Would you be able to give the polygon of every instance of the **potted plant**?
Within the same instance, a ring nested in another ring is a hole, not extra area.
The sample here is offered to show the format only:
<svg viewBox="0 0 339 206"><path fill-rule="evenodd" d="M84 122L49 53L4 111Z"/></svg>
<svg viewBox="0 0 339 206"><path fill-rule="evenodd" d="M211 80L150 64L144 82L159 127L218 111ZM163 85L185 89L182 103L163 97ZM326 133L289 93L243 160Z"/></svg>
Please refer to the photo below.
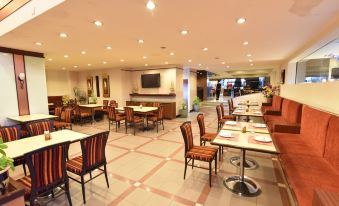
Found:
<svg viewBox="0 0 339 206"><path fill-rule="evenodd" d="M4 150L5 149L7 148L7 145L4 144L2 138L0 138L0 193L3 194L4 194L8 186L9 178L9 169L12 169L14 172L14 160L6 156L6 154Z"/></svg>
<svg viewBox="0 0 339 206"><path fill-rule="evenodd" d="M89 98L89 104L96 104L97 102L97 98L98 97L94 96L94 94L90 97Z"/></svg>
<svg viewBox="0 0 339 206"><path fill-rule="evenodd" d="M187 105L184 101L181 105L181 109L179 110L180 116L180 117L185 118L186 118L188 113L187 109Z"/></svg>
<svg viewBox="0 0 339 206"><path fill-rule="evenodd" d="M201 101L199 97L197 95L193 101L193 109L195 112L199 112L200 109L200 105Z"/></svg>
<svg viewBox="0 0 339 206"><path fill-rule="evenodd" d="M272 98L274 94L274 87L271 86L273 85L266 85L268 86L264 86L262 92L264 96L266 99L266 101L267 103L271 103L272 102Z"/></svg>
<svg viewBox="0 0 339 206"><path fill-rule="evenodd" d="M63 105L67 105L70 100L70 99L69 95L63 95L62 98Z"/></svg>

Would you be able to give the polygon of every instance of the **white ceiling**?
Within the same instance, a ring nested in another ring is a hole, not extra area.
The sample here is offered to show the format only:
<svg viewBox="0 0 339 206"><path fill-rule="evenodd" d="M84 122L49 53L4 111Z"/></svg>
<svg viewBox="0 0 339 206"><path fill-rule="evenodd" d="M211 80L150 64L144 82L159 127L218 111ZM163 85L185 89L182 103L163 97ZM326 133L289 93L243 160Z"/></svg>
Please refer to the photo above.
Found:
<svg viewBox="0 0 339 206"><path fill-rule="evenodd" d="M212 1L202 0L156 0L157 8L153 11L147 10L145 6L146 0L68 0L6 34L0 37L0 46L46 53L46 64L47 69L60 69L64 67L69 70L116 68L131 68L142 67L146 64L152 66L166 63L188 66L199 69L205 69L218 73L223 73L228 70L251 68L247 55L251 53L255 69L269 69L275 67L305 44L312 37L330 20L337 17L339 10L338 0L283 0L279 1L269 0L254 1L250 0L239 0L235 1L219 0ZM247 23L240 25L235 23L238 17L246 17ZM99 28L91 24L95 20L102 20L104 25ZM62 39L57 35L61 32L68 33L68 38ZM184 37L179 33L183 29L187 29L190 33ZM146 43L138 44L137 39L143 39ZM43 46L36 46L34 42L42 42ZM246 47L241 43L245 41L250 42ZM112 46L112 50L106 50L107 45ZM207 52L201 50L205 47L209 48ZM87 51L85 55L80 54L82 50ZM170 56L169 52L174 52L175 56ZM168 49L159 49L165 45ZM54 61L47 61L50 57ZM119 62L122 58L126 62ZM75 64L79 68L72 68ZM193 60L190 64L187 59ZM69 55L67 59L62 56ZM147 55L147 59L142 58Z"/></svg>

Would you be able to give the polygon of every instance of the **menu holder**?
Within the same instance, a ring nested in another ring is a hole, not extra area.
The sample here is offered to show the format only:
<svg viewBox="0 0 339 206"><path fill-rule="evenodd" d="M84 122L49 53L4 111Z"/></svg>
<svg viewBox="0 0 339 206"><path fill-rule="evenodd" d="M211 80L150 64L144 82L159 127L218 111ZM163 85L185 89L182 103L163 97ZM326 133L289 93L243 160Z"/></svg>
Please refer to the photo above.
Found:
<svg viewBox="0 0 339 206"><path fill-rule="evenodd" d="M49 131L44 131L45 142L46 141L51 140L51 135Z"/></svg>

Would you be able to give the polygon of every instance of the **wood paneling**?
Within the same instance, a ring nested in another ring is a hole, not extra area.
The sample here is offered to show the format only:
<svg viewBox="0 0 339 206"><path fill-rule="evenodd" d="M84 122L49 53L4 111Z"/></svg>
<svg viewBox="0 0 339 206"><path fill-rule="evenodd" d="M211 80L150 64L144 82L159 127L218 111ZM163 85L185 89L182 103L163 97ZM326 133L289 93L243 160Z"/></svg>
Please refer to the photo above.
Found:
<svg viewBox="0 0 339 206"><path fill-rule="evenodd" d="M176 95L175 93L165 94L143 94L137 93L133 93L129 95L132 96L142 96L155 97L159 96L160 97L165 97L163 96L168 97L175 97Z"/></svg>
<svg viewBox="0 0 339 206"><path fill-rule="evenodd" d="M165 119L172 119L176 118L176 103L174 102L160 102L161 106L163 106L164 110L164 112L163 114ZM141 102L142 101L126 101L126 106L139 106ZM151 105L156 102L145 102L148 104L151 106ZM144 104L145 101L143 101Z"/></svg>
<svg viewBox="0 0 339 206"><path fill-rule="evenodd" d="M4 0L0 1L2 2L0 6L2 6L4 7L0 9L0 21L1 21L12 14L13 13L30 1L32 0L13 0L9 2L6 0L3 2L2 1ZM2 5L3 4L4 4L4 6Z"/></svg>
<svg viewBox="0 0 339 206"><path fill-rule="evenodd" d="M29 51L21 50L10 48L4 47L0 47L0 52L6 53L17 54L18 54L26 56L30 56L44 58L44 54L42 53L35 52Z"/></svg>
<svg viewBox="0 0 339 206"><path fill-rule="evenodd" d="M29 107L28 95L27 88L27 84L26 77L22 85L18 79L18 75L21 73L27 74L26 73L25 69L24 56L22 55L14 54L13 56L15 75L15 79L17 91L18 105L19 115L25 115L30 114Z"/></svg>

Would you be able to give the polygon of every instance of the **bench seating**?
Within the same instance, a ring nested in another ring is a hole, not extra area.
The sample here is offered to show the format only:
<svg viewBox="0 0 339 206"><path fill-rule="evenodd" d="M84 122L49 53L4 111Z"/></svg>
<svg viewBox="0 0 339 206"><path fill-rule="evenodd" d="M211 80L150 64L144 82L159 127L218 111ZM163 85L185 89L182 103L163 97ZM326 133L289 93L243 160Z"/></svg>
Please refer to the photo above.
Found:
<svg viewBox="0 0 339 206"><path fill-rule="evenodd" d="M268 111L276 111L280 112L281 111L282 101L282 97L278 96L279 95L274 95L272 99L272 103L263 103L261 109L263 114L267 113L265 112Z"/></svg>

